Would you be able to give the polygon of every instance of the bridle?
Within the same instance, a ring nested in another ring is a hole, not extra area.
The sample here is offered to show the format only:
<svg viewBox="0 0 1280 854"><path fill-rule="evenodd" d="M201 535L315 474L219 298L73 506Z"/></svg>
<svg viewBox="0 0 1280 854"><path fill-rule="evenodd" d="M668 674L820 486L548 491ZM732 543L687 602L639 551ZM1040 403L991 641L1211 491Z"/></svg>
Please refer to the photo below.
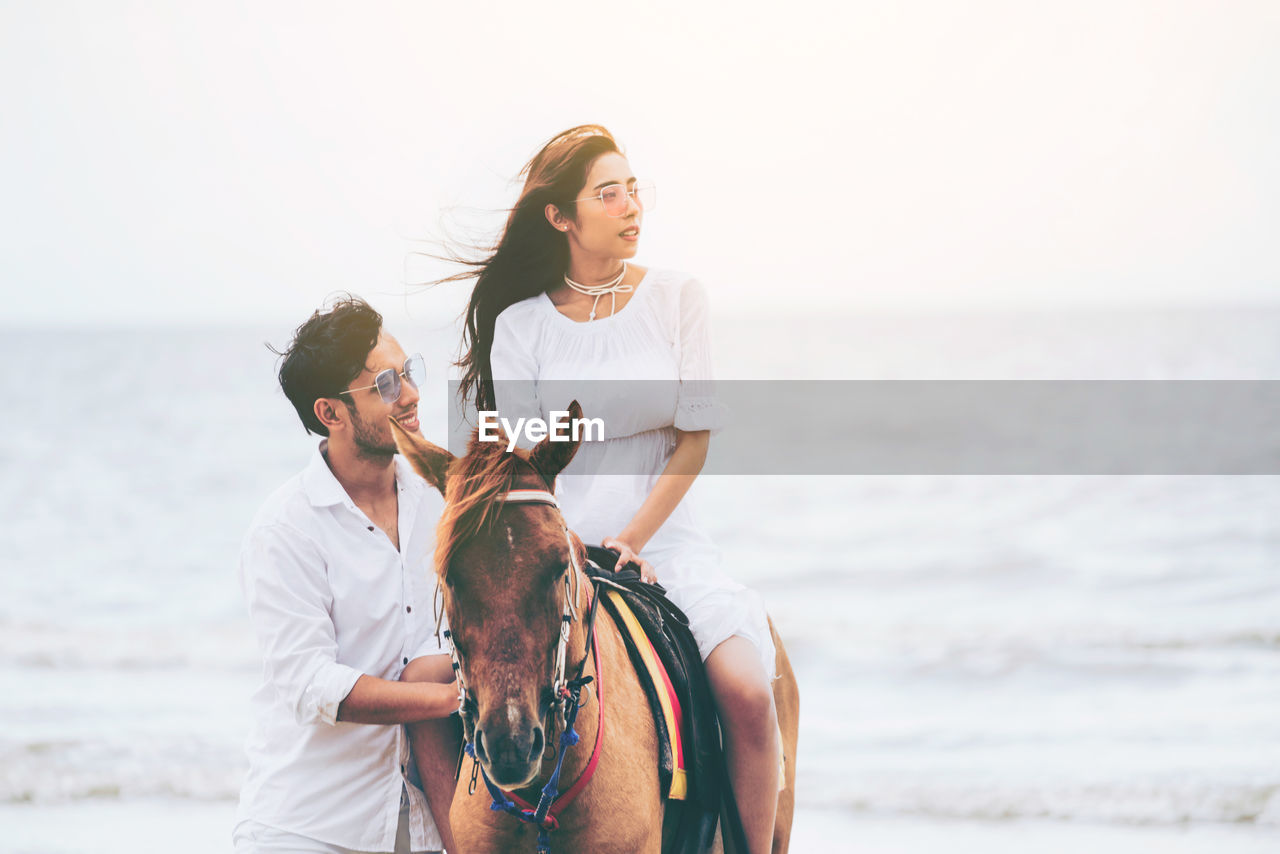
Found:
<svg viewBox="0 0 1280 854"><path fill-rule="evenodd" d="M559 826L558 818L552 810L559 796L559 778L567 750L579 742L574 726L581 704L581 693L584 687L601 676L598 648L595 642L594 620L600 595L589 596L587 623L587 641L582 660L572 668L575 674L571 679L566 670L567 649L572 625L578 618L577 602L583 574L572 535L561 516L561 522L569 550L569 559L562 577L566 590L552 680L552 697L544 713L558 716L562 723L554 768L535 806L493 784L481 767L474 745L474 724L469 723L466 709L469 696L461 671L460 660L450 632L444 632L449 641L453 668L459 687L459 712L468 736L465 740L465 751L474 761L468 794L473 794L478 776L482 777L492 800L490 810L505 812L538 828L536 854L548 854L550 847L550 833ZM603 695L597 686L597 706L600 718L597 725L595 745L585 768L559 803L562 810L590 781L600 758L604 732ZM499 503L539 503L555 507L559 516L559 506L553 494L546 490L512 489L494 499ZM594 656L596 663L596 676L582 676L587 659Z"/></svg>
<svg viewBox="0 0 1280 854"><path fill-rule="evenodd" d="M571 533L561 516L561 523L569 552L569 559L562 575L565 594L552 679L552 697L547 712L556 711L564 724L568 710L566 702L569 679L566 670L567 649L573 623L579 619L577 603L583 574ZM559 511L559 503L550 491L536 489L512 489L496 497L495 502L511 504L546 504ZM459 712L465 726L468 722L467 705L470 695L462 673L460 659L450 631L445 629L444 637L448 639L453 670L459 689ZM591 639L589 635L583 659L574 666L575 678L581 678L590 650ZM467 726L472 732L474 726Z"/></svg>

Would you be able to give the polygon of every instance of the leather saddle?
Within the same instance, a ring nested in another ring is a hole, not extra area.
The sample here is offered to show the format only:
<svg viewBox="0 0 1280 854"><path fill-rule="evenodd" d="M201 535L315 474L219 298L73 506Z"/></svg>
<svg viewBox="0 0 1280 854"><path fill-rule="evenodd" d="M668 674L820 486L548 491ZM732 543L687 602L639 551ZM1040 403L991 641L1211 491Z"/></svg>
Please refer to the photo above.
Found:
<svg viewBox="0 0 1280 854"><path fill-rule="evenodd" d="M657 760L661 790L666 794L662 849L665 854L693 854L709 850L719 823L725 853L746 852L745 840L727 772L715 704L700 654L684 613L668 599L661 585L644 583L634 568L617 569L618 554L600 547L588 546L587 576L597 580L598 601L619 628L653 714L659 747Z"/></svg>

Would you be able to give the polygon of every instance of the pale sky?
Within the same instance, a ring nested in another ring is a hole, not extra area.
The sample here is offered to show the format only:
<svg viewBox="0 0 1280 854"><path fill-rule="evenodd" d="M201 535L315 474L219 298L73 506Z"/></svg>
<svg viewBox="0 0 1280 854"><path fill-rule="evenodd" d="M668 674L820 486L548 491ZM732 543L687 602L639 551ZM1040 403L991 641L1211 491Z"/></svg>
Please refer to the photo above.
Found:
<svg viewBox="0 0 1280 854"><path fill-rule="evenodd" d="M394 316L432 317L463 296L462 290L401 300L405 281L445 272L412 259L413 238L441 236L443 224L490 228L515 196L517 170L546 138L575 123L604 122L626 146L635 173L658 183L659 205L647 218L638 261L690 271L708 283L716 308L804 312L852 309L1277 301L1280 293L1280 3L1217 2L604 3L6 3L0 13L0 211L0 258L5 294L0 324L298 321L334 290L353 290Z"/></svg>

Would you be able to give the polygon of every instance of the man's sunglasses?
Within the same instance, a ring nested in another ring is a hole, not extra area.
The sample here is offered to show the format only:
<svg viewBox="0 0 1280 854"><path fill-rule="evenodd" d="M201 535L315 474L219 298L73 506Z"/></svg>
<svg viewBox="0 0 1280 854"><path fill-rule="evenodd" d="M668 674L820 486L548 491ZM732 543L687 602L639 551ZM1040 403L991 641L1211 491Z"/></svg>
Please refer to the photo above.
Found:
<svg viewBox="0 0 1280 854"><path fill-rule="evenodd" d="M390 368L379 372L375 377L375 383L367 386L344 390L343 395L373 388L377 389L383 402L390 404L398 400L402 391L401 376L416 389L420 388L425 381L425 361L419 352L407 358L400 372Z"/></svg>

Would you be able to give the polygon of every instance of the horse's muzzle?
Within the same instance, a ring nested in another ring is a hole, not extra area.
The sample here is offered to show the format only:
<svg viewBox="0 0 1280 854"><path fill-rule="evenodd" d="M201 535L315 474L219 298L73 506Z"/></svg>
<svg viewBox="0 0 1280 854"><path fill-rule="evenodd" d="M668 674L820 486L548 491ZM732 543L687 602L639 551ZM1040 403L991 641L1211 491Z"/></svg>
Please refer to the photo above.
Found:
<svg viewBox="0 0 1280 854"><path fill-rule="evenodd" d="M474 741L477 758L481 761L491 781L504 788L517 788L527 785L536 778L541 767L545 738L542 726L524 715L509 709L500 717L506 720L492 720L498 716L491 715L484 725L476 728Z"/></svg>

